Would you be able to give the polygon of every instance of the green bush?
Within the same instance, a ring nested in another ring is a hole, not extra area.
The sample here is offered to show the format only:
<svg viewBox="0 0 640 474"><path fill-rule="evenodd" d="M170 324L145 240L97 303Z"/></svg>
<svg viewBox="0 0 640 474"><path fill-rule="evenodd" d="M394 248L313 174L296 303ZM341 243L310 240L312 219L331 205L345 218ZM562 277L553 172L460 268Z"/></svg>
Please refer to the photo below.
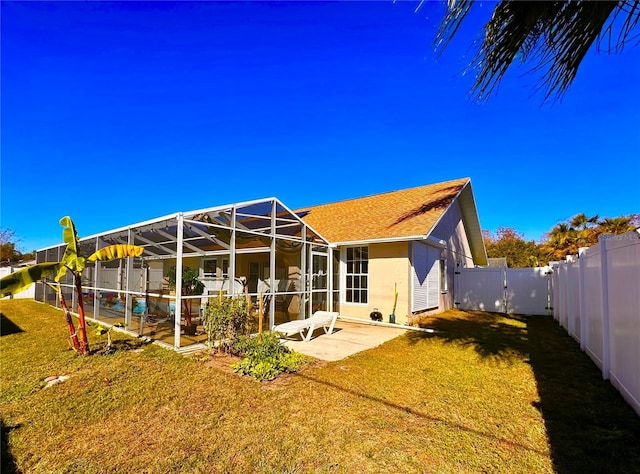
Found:
<svg viewBox="0 0 640 474"><path fill-rule="evenodd" d="M301 354L290 349L281 343L280 339L277 333L271 332L264 332L261 336L249 337L239 337L234 345L235 350L239 353L245 356L243 360L233 365L233 370L237 373L244 375L249 375L260 381L265 381L274 379L283 372L290 373L295 372L306 362L306 358Z"/></svg>
<svg viewBox="0 0 640 474"><path fill-rule="evenodd" d="M251 334L251 324L252 320L248 314L246 298L240 297L229 298L221 296L209 299L203 317L203 327L207 335L207 344L211 348L227 352L233 352L235 344L239 337Z"/></svg>

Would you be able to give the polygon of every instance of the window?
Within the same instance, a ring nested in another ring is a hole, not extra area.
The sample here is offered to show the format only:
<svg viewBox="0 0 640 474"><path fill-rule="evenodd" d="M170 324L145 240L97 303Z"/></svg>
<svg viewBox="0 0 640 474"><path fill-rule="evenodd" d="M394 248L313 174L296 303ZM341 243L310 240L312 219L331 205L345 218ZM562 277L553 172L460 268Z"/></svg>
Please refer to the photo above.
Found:
<svg viewBox="0 0 640 474"><path fill-rule="evenodd" d="M346 270L345 299L347 303L357 303L364 304L368 303L368 247L365 246L361 247L350 247L346 249Z"/></svg>
<svg viewBox="0 0 640 474"><path fill-rule="evenodd" d="M208 278L215 278L220 276L223 278L228 278L229 260L228 258L215 259L207 259L203 261L203 277ZM220 267L218 266L220 263Z"/></svg>
<svg viewBox="0 0 640 474"><path fill-rule="evenodd" d="M207 278L212 278L217 276L217 259L210 259L208 260L204 260L203 265L203 277Z"/></svg>

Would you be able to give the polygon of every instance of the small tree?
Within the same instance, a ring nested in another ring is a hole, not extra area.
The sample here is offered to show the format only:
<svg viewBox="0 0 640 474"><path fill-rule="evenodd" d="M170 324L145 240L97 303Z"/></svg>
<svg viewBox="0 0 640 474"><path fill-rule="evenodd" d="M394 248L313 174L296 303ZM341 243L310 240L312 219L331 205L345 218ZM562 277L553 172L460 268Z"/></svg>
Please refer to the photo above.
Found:
<svg viewBox="0 0 640 474"><path fill-rule="evenodd" d="M249 335L251 331L251 323L252 319L248 313L247 300L243 297L226 298L221 293L218 298L212 298L208 301L203 318L203 326L207 336L207 343L210 347L227 352L231 351L234 344L240 336Z"/></svg>
<svg viewBox="0 0 640 474"><path fill-rule="evenodd" d="M181 296L194 296L203 294L205 286L199 278L199 272L189 267L184 267L182 273L182 285ZM188 326L192 325L191 300L184 300L182 302L185 313L185 324ZM176 267L172 267L169 272L168 278L170 288L175 291L176 289Z"/></svg>
<svg viewBox="0 0 640 474"><path fill-rule="evenodd" d="M61 262L47 262L30 266L8 275L0 280L0 297L19 292L25 289L37 281L41 281L48 276L55 273L56 290L62 307L65 312L66 320L71 336L73 347L82 355L89 355L89 349L82 293L82 274L87 262L100 261L108 261L130 257L140 257L144 251L143 247L123 244L118 244L105 247L86 257L79 254L79 243L75 226L70 217L66 216L59 221L63 228L63 241L68 244ZM67 305L60 287L60 281L68 271L72 273L78 304L78 327L76 332Z"/></svg>
<svg viewBox="0 0 640 474"><path fill-rule="evenodd" d="M491 232L487 230L483 231L483 236L488 258L506 257L508 268L519 268L536 266L540 258L540 250L538 245L533 241L528 241L524 240L524 234L512 228L499 227L495 235Z"/></svg>

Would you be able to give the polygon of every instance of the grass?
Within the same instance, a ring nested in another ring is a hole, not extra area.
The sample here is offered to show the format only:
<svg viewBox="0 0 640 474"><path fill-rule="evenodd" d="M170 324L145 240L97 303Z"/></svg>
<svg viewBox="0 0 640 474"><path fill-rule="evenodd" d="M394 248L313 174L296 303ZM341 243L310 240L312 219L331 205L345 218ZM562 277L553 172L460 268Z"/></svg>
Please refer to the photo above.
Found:
<svg viewBox="0 0 640 474"><path fill-rule="evenodd" d="M556 323L547 317L516 317L487 313L454 311L421 321L436 330L434 334L410 332L378 347L332 363L315 361L301 371L264 384L230 372L203 358L188 358L119 333L113 334L117 353L79 358L69 348L61 312L41 304L19 300L2 302L0 413L3 424L3 472L41 473L74 472L93 473L252 472L269 473L337 472L522 473L637 472L640 461L640 419L608 382L602 381L597 368ZM43 380L49 375L70 375L66 382L44 389Z"/></svg>

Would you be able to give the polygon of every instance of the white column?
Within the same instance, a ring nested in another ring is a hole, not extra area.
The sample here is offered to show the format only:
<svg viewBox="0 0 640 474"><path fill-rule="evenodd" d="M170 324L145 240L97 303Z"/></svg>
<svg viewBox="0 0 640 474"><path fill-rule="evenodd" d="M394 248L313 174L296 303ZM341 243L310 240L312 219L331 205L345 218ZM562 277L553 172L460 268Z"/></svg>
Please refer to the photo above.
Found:
<svg viewBox="0 0 640 474"><path fill-rule="evenodd" d="M93 284L94 288L94 300L93 309L94 307L93 318L98 320L99 312L99 304L100 302L97 288L98 288L99 275L100 267L101 266L100 261L96 261L94 265L94 280ZM99 249L99 237L96 237L95 244L95 251L97 252Z"/></svg>
<svg viewBox="0 0 640 474"><path fill-rule="evenodd" d="M229 294L233 294L236 270L236 224L236 206L234 205L231 211L231 217L230 238L228 278L229 283Z"/></svg>
<svg viewBox="0 0 640 474"><path fill-rule="evenodd" d="M301 313L299 319L306 319L307 309L307 302L310 301L310 297L308 281L307 267L308 243L306 237L306 226L303 226L302 233L303 244L301 250L301 288L300 290L302 294L300 308Z"/></svg>
<svg viewBox="0 0 640 474"><path fill-rule="evenodd" d="M130 280L131 274L131 270L133 259L132 257L127 257L125 261L125 302L125 323L127 328L131 328L132 318L131 305L132 300L129 291ZM127 243L131 245L131 229L128 229Z"/></svg>
<svg viewBox="0 0 640 474"><path fill-rule="evenodd" d="M175 293L176 299L175 303L174 324L174 346L176 349L180 347L181 317L181 308L182 300L181 296L182 288L182 278L183 264L182 260L183 256L183 236L184 218L182 212L177 215L177 237L176 260L176 276Z"/></svg>
<svg viewBox="0 0 640 474"><path fill-rule="evenodd" d="M333 311L334 306L333 303L333 278L334 274L333 263L333 250L331 247L327 247L327 259L328 257L327 271L328 275L327 276L327 311Z"/></svg>
<svg viewBox="0 0 640 474"><path fill-rule="evenodd" d="M276 240L275 233L276 225L275 225L277 209L275 200L271 200L271 225L270 234L271 232L270 241L270 260L269 264L270 268L270 287L271 295L269 307L269 328L272 328L275 324L275 300L276 264Z"/></svg>

